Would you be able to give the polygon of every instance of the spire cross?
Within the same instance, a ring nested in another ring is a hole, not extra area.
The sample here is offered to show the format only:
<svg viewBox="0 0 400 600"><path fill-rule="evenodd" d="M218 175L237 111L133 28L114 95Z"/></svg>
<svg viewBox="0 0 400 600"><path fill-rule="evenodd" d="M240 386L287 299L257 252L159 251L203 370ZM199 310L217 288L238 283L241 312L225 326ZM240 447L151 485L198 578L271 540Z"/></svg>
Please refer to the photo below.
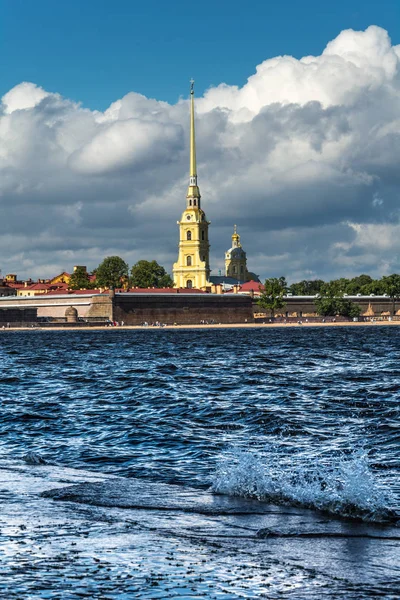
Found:
<svg viewBox="0 0 400 600"><path fill-rule="evenodd" d="M191 86L190 88L190 92L193 96L194 92L194 84L195 82L193 78L191 78L190 82Z"/></svg>
<svg viewBox="0 0 400 600"><path fill-rule="evenodd" d="M235 223L234 228L234 234L237 234L237 226Z"/></svg>

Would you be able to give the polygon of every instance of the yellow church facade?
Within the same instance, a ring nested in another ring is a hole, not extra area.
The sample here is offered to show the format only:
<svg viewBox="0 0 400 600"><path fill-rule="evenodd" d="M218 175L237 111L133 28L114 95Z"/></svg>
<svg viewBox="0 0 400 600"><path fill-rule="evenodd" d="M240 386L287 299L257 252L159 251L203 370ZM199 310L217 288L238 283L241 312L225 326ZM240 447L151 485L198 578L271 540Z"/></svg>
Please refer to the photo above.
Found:
<svg viewBox="0 0 400 600"><path fill-rule="evenodd" d="M181 219L177 223L179 227L179 249L178 258L173 267L173 274L174 286L178 288L189 288L204 289L211 286L210 281L209 250L210 246L208 230L209 226L205 213L201 207L201 196L197 181L196 147L195 142L194 95L193 81L192 80L190 95L190 163L189 184L186 199L186 207L182 214Z"/></svg>

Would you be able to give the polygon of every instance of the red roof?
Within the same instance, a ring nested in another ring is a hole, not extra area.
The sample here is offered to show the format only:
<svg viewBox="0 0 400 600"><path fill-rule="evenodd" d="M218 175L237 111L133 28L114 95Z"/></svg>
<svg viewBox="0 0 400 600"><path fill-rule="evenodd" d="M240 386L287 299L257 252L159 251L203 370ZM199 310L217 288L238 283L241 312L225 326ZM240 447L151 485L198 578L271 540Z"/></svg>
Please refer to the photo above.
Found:
<svg viewBox="0 0 400 600"><path fill-rule="evenodd" d="M30 290L48 290L51 288L50 284L40 283L34 283L25 287L25 289Z"/></svg>
<svg viewBox="0 0 400 600"><path fill-rule="evenodd" d="M20 283L4 282L7 287L14 289L20 289L25 287L24 283Z"/></svg>
<svg viewBox="0 0 400 600"><path fill-rule="evenodd" d="M142 293L169 294L188 294L193 293L191 294L208 293L201 290L194 288L129 288L126 292L133 293ZM124 292L124 290L115 290L119 292Z"/></svg>
<svg viewBox="0 0 400 600"><path fill-rule="evenodd" d="M260 292L264 290L264 286L260 283L253 280L250 281L245 283L240 287L239 291L242 292Z"/></svg>
<svg viewBox="0 0 400 600"><path fill-rule="evenodd" d="M79 295L93 295L100 294L99 290L74 290L56 289L52 289L52 290L48 292L44 292L45 296L56 295L66 295L70 296ZM104 292L100 292L103 294L108 294L108 290Z"/></svg>

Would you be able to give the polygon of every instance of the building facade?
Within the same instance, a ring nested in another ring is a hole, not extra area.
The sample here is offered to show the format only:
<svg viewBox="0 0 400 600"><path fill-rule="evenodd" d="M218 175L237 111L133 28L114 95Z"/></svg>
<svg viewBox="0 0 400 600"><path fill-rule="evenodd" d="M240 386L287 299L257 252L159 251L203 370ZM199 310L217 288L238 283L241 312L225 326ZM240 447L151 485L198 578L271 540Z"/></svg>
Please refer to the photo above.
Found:
<svg viewBox="0 0 400 600"><path fill-rule="evenodd" d="M209 281L210 272L209 259L209 237L208 233L209 223L204 212L201 207L201 196L197 181L197 171L195 137L194 98L194 89L192 80L190 94L190 163L189 184L186 199L186 207L182 214L181 219L177 223L179 227L179 252L177 261L173 266L173 272L174 286L178 288L194 288L203 290L211 285Z"/></svg>

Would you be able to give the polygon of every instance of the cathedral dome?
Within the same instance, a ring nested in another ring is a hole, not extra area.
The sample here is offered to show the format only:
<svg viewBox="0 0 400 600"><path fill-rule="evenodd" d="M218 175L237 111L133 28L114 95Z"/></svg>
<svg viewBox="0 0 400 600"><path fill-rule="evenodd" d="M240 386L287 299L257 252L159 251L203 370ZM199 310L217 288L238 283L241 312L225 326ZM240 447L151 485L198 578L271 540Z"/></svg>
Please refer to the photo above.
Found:
<svg viewBox="0 0 400 600"><path fill-rule="evenodd" d="M246 258L246 254L242 247L233 247L229 249L228 252L230 254L231 258L235 258L239 259Z"/></svg>

